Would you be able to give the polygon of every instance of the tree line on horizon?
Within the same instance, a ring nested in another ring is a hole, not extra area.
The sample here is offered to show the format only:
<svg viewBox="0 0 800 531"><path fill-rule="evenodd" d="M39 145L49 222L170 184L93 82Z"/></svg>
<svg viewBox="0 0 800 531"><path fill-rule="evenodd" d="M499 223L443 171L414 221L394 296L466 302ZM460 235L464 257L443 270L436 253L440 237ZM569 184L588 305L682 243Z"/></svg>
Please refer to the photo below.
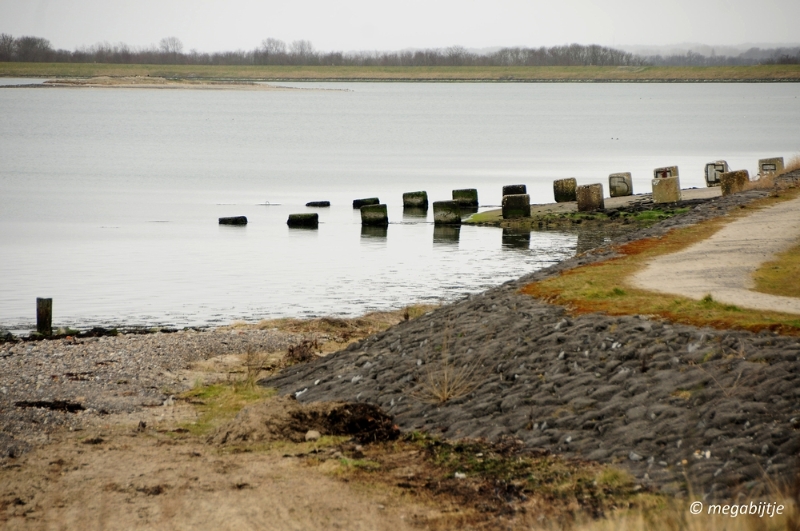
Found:
<svg viewBox="0 0 800 531"><path fill-rule="evenodd" d="M54 48L47 39L31 36L16 37L3 33L0 37L0 62L42 62L75 63L220 65L301 65L324 66L646 66L650 65L691 66L747 65L758 64L800 64L800 48L782 48L771 50L752 49L737 56L706 56L691 52L681 55L644 57L605 46L576 44L537 48L515 47L504 48L488 53L477 53L460 46L436 49L392 51L324 52L315 50L310 40L298 40L287 44L279 39L267 38L255 49L207 53L192 50L184 52L182 41L175 37L165 37L155 46L137 48L124 44L100 43L72 51Z"/></svg>

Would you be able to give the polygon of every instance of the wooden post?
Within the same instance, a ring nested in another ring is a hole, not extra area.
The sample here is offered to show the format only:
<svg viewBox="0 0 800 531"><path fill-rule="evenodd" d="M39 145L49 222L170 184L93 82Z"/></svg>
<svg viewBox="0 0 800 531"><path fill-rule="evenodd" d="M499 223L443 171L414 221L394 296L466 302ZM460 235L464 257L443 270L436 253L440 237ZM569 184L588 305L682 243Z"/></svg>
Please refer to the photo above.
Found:
<svg viewBox="0 0 800 531"><path fill-rule="evenodd" d="M44 335L52 335L52 298L36 298L37 308L37 332Z"/></svg>

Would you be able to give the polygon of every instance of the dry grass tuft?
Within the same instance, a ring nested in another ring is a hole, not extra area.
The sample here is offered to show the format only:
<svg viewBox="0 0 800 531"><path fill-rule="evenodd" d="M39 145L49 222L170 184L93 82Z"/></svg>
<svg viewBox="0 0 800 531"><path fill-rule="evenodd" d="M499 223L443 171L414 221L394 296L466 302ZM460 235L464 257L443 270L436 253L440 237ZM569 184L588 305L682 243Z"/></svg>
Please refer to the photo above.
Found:
<svg viewBox="0 0 800 531"><path fill-rule="evenodd" d="M441 345L432 347L432 351L425 363L425 374L421 384L421 389L415 394L420 400L433 403L442 403L465 396L477 387L480 382L483 371L483 357L467 360L459 364L451 350L450 329L446 328L444 332Z"/></svg>

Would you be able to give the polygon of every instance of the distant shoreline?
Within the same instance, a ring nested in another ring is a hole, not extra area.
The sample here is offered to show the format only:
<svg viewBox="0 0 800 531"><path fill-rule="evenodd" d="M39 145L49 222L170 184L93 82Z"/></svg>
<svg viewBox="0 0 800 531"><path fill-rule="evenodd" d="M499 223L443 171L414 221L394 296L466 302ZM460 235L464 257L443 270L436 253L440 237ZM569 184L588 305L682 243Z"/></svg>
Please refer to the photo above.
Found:
<svg viewBox="0 0 800 531"><path fill-rule="evenodd" d="M204 83L281 82L488 82L511 83L559 83L572 82L595 83L774 83L800 82L800 65L767 65L711 67L606 67L584 66L562 67L373 67L329 66L268 66L101 64L89 63L30 63L0 62L0 77L25 77L86 79L103 77L114 78L162 78L168 82Z"/></svg>

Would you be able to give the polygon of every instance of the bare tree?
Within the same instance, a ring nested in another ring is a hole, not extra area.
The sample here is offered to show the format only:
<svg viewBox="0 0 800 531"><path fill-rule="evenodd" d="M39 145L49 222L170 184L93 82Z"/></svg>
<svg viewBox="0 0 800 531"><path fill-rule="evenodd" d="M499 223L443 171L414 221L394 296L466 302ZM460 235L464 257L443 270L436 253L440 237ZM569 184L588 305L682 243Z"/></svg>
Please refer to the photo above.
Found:
<svg viewBox="0 0 800 531"><path fill-rule="evenodd" d="M3 33L0 36L0 61L11 61L14 51L14 39L12 35Z"/></svg>
<svg viewBox="0 0 800 531"><path fill-rule="evenodd" d="M180 39L176 37L172 36L173 37L166 37L161 39L159 43L159 48L163 54L172 54L177 55L182 53L183 49L183 45Z"/></svg>
<svg viewBox="0 0 800 531"><path fill-rule="evenodd" d="M273 38L268 38L263 40L261 44L261 51L269 55L274 55L285 54L287 48L285 42L281 40Z"/></svg>
<svg viewBox="0 0 800 531"><path fill-rule="evenodd" d="M296 40L291 43L290 49L290 53L295 56L303 58L307 58L312 55L313 55L314 51L313 46L311 42L306 40Z"/></svg>

